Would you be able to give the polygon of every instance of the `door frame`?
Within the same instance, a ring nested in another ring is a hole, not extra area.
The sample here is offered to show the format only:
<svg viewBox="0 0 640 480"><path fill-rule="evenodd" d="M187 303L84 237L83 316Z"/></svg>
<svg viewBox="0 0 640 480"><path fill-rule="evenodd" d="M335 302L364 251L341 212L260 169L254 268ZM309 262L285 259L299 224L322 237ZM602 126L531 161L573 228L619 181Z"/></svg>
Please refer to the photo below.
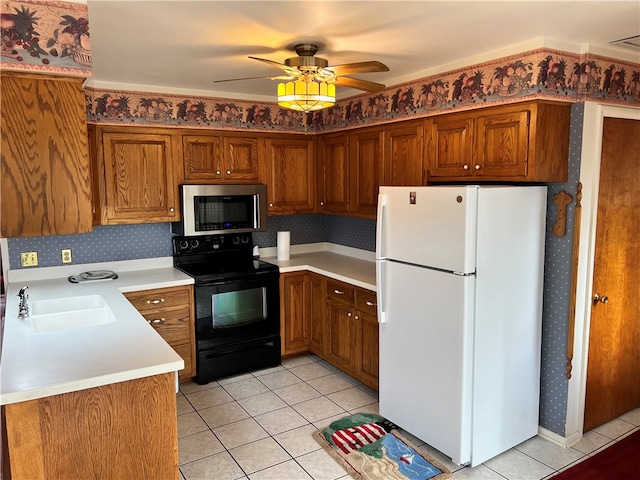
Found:
<svg viewBox="0 0 640 480"><path fill-rule="evenodd" d="M603 127L605 117L630 119L640 121L640 108L606 105L585 101L582 135L580 178L582 185L582 215L579 239L575 320L575 336L572 377L568 383L565 435L567 447L577 443L583 435L589 338L590 329L595 248Z"/></svg>

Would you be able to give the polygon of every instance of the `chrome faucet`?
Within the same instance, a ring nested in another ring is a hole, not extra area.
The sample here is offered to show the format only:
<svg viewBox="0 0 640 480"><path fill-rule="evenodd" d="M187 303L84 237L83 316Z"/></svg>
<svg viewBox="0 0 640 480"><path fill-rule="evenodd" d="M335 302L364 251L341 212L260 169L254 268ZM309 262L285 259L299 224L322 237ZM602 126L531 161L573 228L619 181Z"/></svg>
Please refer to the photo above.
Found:
<svg viewBox="0 0 640 480"><path fill-rule="evenodd" d="M29 309L27 303L28 296L27 292L28 286L24 286L19 290L18 297L20 297L18 318L23 320L29 318Z"/></svg>

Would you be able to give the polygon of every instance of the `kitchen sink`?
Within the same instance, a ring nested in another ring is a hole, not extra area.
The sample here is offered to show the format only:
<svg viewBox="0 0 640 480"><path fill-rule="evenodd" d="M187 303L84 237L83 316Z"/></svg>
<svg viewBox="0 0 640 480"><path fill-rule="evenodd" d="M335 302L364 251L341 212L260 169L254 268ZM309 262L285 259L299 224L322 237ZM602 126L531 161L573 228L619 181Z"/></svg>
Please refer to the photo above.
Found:
<svg viewBox="0 0 640 480"><path fill-rule="evenodd" d="M33 329L37 332L51 332L82 328L115 322L116 319L112 311L102 296L98 295L85 295L37 301L33 302L31 316Z"/></svg>

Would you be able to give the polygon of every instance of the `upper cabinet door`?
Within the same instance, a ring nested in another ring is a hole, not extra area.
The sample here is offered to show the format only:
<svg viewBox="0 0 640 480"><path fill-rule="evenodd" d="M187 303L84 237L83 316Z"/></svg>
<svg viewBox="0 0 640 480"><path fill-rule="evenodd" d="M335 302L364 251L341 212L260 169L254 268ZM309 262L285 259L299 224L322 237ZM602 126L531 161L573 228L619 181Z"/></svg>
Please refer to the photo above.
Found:
<svg viewBox="0 0 640 480"><path fill-rule="evenodd" d="M225 136L223 139L223 175L225 179L235 180L258 181L258 153L257 138L245 137L237 137Z"/></svg>
<svg viewBox="0 0 640 480"><path fill-rule="evenodd" d="M106 194L106 205L104 223L137 223L171 221L177 219L176 206L177 186L175 182L173 167L174 157L172 136L168 134L136 133L125 133L104 131L102 135Z"/></svg>
<svg viewBox="0 0 640 480"><path fill-rule="evenodd" d="M183 151L183 162L184 178L186 181L195 180L207 180L218 179L222 177L222 172L220 164L220 140L218 136L210 135L182 135Z"/></svg>
<svg viewBox="0 0 640 480"><path fill-rule="evenodd" d="M349 134L349 153L350 183L351 187L350 196L350 208L352 213L360 217L375 219L376 217L379 188L383 181L384 168L383 133L380 129L363 131L358 133Z"/></svg>
<svg viewBox="0 0 640 480"><path fill-rule="evenodd" d="M477 118L476 132L476 154L473 169L482 175L498 177L513 177L526 176L527 172L529 129L529 110L522 110L507 113L487 115L482 115Z"/></svg>
<svg viewBox="0 0 640 480"><path fill-rule="evenodd" d="M2 104L1 139L0 147L1 159L1 221L0 237L12 237L84 233L92 231L92 214L90 168L84 94L81 87L82 79L11 73L3 73L0 81Z"/></svg>
<svg viewBox="0 0 640 480"><path fill-rule="evenodd" d="M313 157L313 140L291 138L293 139L266 139L265 144L267 163L267 173L268 209L269 213L278 214L313 213L314 209L315 187L315 173Z"/></svg>
<svg viewBox="0 0 640 480"><path fill-rule="evenodd" d="M340 134L335 136L329 136L322 139L321 146L322 151L321 158L322 165L321 172L322 178L320 202L322 211L334 213L346 213L349 209L349 159L348 138L345 134Z"/></svg>
<svg viewBox="0 0 640 480"><path fill-rule="evenodd" d="M389 126L385 132L384 143L385 153L384 157L387 165L387 172L384 185L404 186L423 185L423 141L424 123L420 121Z"/></svg>
<svg viewBox="0 0 640 480"><path fill-rule="evenodd" d="M473 167L472 150L473 128L473 120L465 115L442 115L426 121L427 139L425 152L426 156L425 164L429 165L431 175L438 176L453 176L465 174L470 174Z"/></svg>

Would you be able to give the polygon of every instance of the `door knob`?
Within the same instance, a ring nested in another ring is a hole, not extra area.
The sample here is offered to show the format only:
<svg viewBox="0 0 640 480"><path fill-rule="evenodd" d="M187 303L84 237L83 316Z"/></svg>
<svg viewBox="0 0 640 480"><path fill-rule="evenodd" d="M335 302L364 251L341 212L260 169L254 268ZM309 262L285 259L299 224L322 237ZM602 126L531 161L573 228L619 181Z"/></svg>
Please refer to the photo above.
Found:
<svg viewBox="0 0 640 480"><path fill-rule="evenodd" d="M604 303L604 304L608 303L608 296L606 295L602 295L602 296L598 293L596 293L593 298L593 304L595 305L599 302Z"/></svg>

